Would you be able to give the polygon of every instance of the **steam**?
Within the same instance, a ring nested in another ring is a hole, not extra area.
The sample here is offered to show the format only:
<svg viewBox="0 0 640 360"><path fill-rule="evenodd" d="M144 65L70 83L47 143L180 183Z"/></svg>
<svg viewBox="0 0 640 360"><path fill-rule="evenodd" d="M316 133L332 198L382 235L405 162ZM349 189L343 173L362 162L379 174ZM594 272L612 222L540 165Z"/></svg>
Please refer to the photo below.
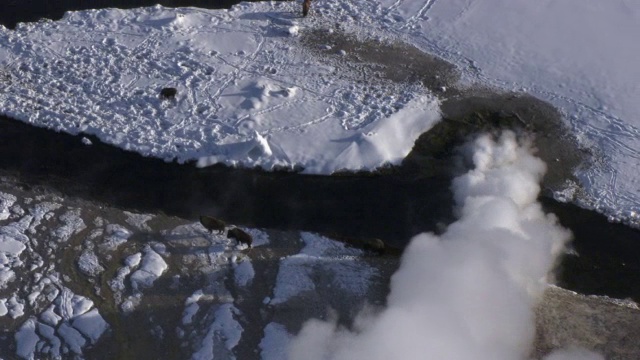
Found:
<svg viewBox="0 0 640 360"><path fill-rule="evenodd" d="M405 251L400 268L392 278L387 308L378 314L359 316L352 330L339 328L334 321L310 320L290 345L290 359L382 359L513 360L529 358L535 333L533 308L544 290L549 271L571 234L560 226L554 216L545 214L536 200L540 189L539 184L546 169L545 163L532 155L529 143L519 145L514 133L505 131L497 141L487 135L479 137L468 149L474 169L455 179L453 185L459 220L449 226L446 232L440 236L426 233L414 237ZM571 359L586 353L582 350L568 351L550 355L547 360ZM588 353L594 359L600 359L599 355Z"/></svg>

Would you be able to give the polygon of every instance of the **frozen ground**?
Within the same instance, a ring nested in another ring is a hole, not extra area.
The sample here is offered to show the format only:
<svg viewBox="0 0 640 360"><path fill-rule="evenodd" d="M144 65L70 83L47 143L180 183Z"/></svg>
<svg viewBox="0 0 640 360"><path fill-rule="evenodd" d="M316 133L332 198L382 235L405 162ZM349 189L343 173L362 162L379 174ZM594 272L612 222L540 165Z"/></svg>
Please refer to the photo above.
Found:
<svg viewBox="0 0 640 360"><path fill-rule="evenodd" d="M401 160L408 152L417 136L438 121L438 99L418 85L384 82L371 73L355 74L340 67L341 55L327 44L322 47L327 56L319 58L299 43L298 35L313 29L351 33L357 36L407 42L456 64L463 73L463 85L475 82L514 91L528 92L559 107L580 143L596 152L596 162L576 173L585 192L572 193L573 187L558 196L571 200L575 195L582 204L630 222L637 221L640 199L637 174L640 144L637 97L640 93L640 73L635 61L640 55L635 35L640 31L640 5L626 0L558 2L514 0L413 0L345 1L329 0L314 3L311 18L299 18L300 4L293 2L239 4L230 10L146 8L125 11L112 9L68 13L63 20L19 25L15 31L0 28L0 111L10 117L62 131L94 134L107 143L163 159L196 160L199 167L219 162L249 166L303 168L305 172L326 174L343 169L371 169ZM157 96L162 87L177 87L177 99L163 101Z"/></svg>
<svg viewBox="0 0 640 360"><path fill-rule="evenodd" d="M66 358L172 358L176 359L257 358L261 343L266 357L281 358L284 350L283 343L307 317L323 317L327 303L336 302L336 310L346 315L365 304L366 299L383 299L386 286L379 274L393 270L380 270L373 266L371 254L312 233L267 232L259 229L246 229L254 238L252 250L223 235L210 234L202 225L174 218L129 212L45 194L33 195L21 190L10 178L2 178L0 213L5 214L0 222L0 324L4 330L0 338L0 354L11 359ZM310 299L317 299L316 307L300 311Z"/></svg>

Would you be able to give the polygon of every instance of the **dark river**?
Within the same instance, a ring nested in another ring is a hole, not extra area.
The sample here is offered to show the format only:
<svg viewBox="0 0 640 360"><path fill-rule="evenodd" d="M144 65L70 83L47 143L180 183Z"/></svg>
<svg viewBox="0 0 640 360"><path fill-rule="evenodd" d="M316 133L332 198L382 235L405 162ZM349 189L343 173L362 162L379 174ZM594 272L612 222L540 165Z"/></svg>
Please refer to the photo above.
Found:
<svg viewBox="0 0 640 360"><path fill-rule="evenodd" d="M399 251L413 235L425 231L437 231L453 220L450 188L451 176L446 173L427 177L416 176L415 169L403 169L382 175L360 174L340 176L305 176L292 173L267 173L260 171L231 169L220 166L198 169L190 163L182 165L144 157L103 144L90 135L93 146L82 145L81 136L73 136L35 127L4 117L0 117L0 172L19 178L23 187L44 186L67 195L109 204L122 208L148 212L158 212L196 220L199 214L207 213L237 224L253 227L304 230L361 238L378 237ZM556 214L564 226L572 230L575 237L573 246L580 256L566 255L558 269L558 285L586 294L604 294L614 297L640 299L640 231L619 224L611 223L602 215L542 196L541 200L546 210ZM114 7L129 8L154 5L217 8L227 7L237 1L224 0L3 0L0 6L0 23L11 29L18 22L35 21L43 17L58 19L68 10Z"/></svg>

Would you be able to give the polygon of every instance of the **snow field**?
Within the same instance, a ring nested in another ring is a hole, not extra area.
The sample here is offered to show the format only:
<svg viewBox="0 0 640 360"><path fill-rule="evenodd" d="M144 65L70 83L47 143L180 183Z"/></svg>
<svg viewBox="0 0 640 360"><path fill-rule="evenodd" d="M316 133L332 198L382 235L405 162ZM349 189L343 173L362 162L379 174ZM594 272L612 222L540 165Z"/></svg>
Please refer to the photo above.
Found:
<svg viewBox="0 0 640 360"><path fill-rule="evenodd" d="M291 13L295 3L255 3L249 7L237 6L228 11L215 11L192 8L170 9L159 6L125 11L112 9L68 13L62 21L20 25L15 31L0 31L0 42L8 49L0 55L0 64L11 79L0 97L3 114L37 125L73 133L86 133L98 136L102 141L149 156L182 162L196 160L199 167L220 163L251 167L304 168L306 173L329 173L339 170L373 169L386 163L398 163L410 150L416 137L439 119L436 99L419 87L380 82L376 97L371 96L370 84L357 84L351 76L338 75L336 65L319 59L300 47L296 37L300 19ZM164 101L157 96L162 87L175 87L178 91L177 99Z"/></svg>

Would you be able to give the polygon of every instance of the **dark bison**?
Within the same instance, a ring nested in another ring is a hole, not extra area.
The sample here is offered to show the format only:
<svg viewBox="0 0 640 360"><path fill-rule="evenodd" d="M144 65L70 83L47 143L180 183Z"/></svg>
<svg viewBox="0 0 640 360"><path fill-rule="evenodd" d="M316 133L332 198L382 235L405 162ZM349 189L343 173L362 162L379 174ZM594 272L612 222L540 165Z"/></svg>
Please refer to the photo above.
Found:
<svg viewBox="0 0 640 360"><path fill-rule="evenodd" d="M305 17L307 16L310 9L311 4L311 0L304 0L303 5L303 16Z"/></svg>
<svg viewBox="0 0 640 360"><path fill-rule="evenodd" d="M220 234L224 233L226 225L224 221L208 216L202 215L200 217L200 223L208 230L209 230L212 234L214 230L217 230L219 234Z"/></svg>
<svg viewBox="0 0 640 360"><path fill-rule="evenodd" d="M238 242L239 243L244 243L248 245L250 249L252 245L252 236L246 232L236 227L229 229L227 234L227 238L235 238Z"/></svg>
<svg viewBox="0 0 640 360"><path fill-rule="evenodd" d="M175 88L163 88L160 92L160 98L166 100L174 100L177 93L177 89Z"/></svg>

